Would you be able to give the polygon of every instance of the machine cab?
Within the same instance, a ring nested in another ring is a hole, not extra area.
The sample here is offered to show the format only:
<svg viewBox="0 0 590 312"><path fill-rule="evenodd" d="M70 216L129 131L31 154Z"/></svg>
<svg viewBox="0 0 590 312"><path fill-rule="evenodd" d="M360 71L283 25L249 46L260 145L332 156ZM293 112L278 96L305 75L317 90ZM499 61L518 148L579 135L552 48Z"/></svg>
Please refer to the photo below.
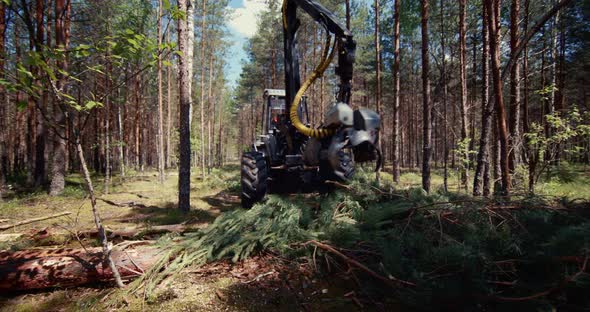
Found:
<svg viewBox="0 0 590 312"><path fill-rule="evenodd" d="M264 89L264 101L265 105L264 110L263 130L265 134L273 133L280 130L280 125L288 123L289 117L288 108L286 104L286 95L285 90L279 89ZM303 123L308 123L308 115L306 101L306 97L304 96L301 104L299 107L298 114Z"/></svg>

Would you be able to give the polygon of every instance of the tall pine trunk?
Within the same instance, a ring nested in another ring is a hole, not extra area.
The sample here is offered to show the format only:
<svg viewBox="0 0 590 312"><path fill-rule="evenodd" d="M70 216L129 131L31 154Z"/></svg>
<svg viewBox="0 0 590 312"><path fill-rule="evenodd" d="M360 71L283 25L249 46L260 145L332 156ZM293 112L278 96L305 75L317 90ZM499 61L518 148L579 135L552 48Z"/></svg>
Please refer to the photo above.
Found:
<svg viewBox="0 0 590 312"><path fill-rule="evenodd" d="M6 134L9 131L0 131L0 201L2 201L2 193L5 187L7 170L8 157L7 153ZM5 73L4 71L5 67L5 52L6 18L6 4L2 1L0 1L0 73L0 79L4 79ZM7 122L8 108L6 104L8 103L6 98L7 96L4 85L0 85L0 129L7 130Z"/></svg>
<svg viewBox="0 0 590 312"><path fill-rule="evenodd" d="M205 53L207 34L206 28L207 4L207 0L203 0L202 5L201 32L200 63L201 61L200 94L200 146L201 168L201 177L203 181L206 175L205 168L206 159L205 152L205 117L204 113L205 99L205 76L206 72L205 59Z"/></svg>
<svg viewBox="0 0 590 312"><path fill-rule="evenodd" d="M522 116L523 133L525 134L529 132L529 89L528 66L528 42L525 42L524 50L523 63L524 91L523 89ZM525 148L528 165L528 192L532 195L534 192L534 184L536 160L538 156L536 150L530 143L527 138L525 141ZM523 27L523 31L524 33L528 32L529 12L530 0L525 0L524 8Z"/></svg>
<svg viewBox="0 0 590 312"><path fill-rule="evenodd" d="M511 0L510 22L510 43L511 57L516 60L510 71L510 117L509 124L511 152L509 156L510 166L511 171L514 171L520 158L520 109L520 68L518 58L515 54L520 43L519 40L519 27L520 5L520 0Z"/></svg>
<svg viewBox="0 0 590 312"><path fill-rule="evenodd" d="M171 156L172 152L171 141L172 116L172 97L171 93L172 87L171 89L172 81L172 70L173 70L172 66L168 66L167 69L167 112L166 135L166 153L165 160L166 168L171 168Z"/></svg>
<svg viewBox="0 0 590 312"><path fill-rule="evenodd" d="M400 41L400 0L394 0L394 54L393 77L394 86L393 90L394 94L393 113L392 146L393 177L395 183L399 183L400 173L400 168L399 157L401 151L399 141L399 129L400 89L400 47L399 49ZM348 0L347 2L347 7L349 11ZM349 25L348 19L346 24Z"/></svg>
<svg viewBox="0 0 590 312"><path fill-rule="evenodd" d="M45 184L46 180L46 176L45 165L46 167L45 156L46 132L45 121L41 113L37 113L37 119L35 143L35 163L34 182L35 186L41 186ZM36 36L36 49L39 54L43 48L45 32L44 15L44 0L36 0L36 29L37 27ZM39 105L43 110L47 105L47 90L42 88ZM39 80L38 86L42 86Z"/></svg>
<svg viewBox="0 0 590 312"><path fill-rule="evenodd" d="M469 145L468 138L467 101L467 90L466 67L466 27L465 23L466 13L466 0L460 0L459 32L460 50L459 56L460 66L460 106L461 128L461 139L462 147L461 162L462 160L461 169L461 184L467 191L468 187L468 172L469 168L468 164L469 158L469 154L467 150Z"/></svg>
<svg viewBox="0 0 590 312"><path fill-rule="evenodd" d="M67 124L66 119L66 113L68 109L67 104L61 99L56 99L57 103L54 114L55 131L52 166L52 174L49 195L54 196L58 195L63 192L65 185L66 163L67 152L66 131ZM69 32L66 25L70 25L67 21L70 15L70 8L69 1L65 0L55 0L55 40L56 48L64 50L68 49L67 45ZM64 74L57 72L57 80L55 84L58 91L65 91L66 78ZM58 68L63 72L67 72L68 64L66 54L60 56L57 62Z"/></svg>
<svg viewBox="0 0 590 312"><path fill-rule="evenodd" d="M158 105L157 128L157 147L158 169L158 179L160 184L163 184L165 179L164 174L164 149L163 126L163 101L162 78L162 28L163 4L162 0L159 0L158 4L157 31L157 42L158 46L157 65L158 94Z"/></svg>
<svg viewBox="0 0 590 312"><path fill-rule="evenodd" d="M488 12L488 25L490 37L490 45L492 65L491 68L493 80L495 104L495 109L498 131L498 137L500 144L500 162L499 164L501 176L501 185L500 194L507 195L510 193L511 181L509 166L509 149L508 132L506 122L506 113L503 98L502 83L500 69L500 41L501 37L500 24L500 0L485 0L486 8Z"/></svg>
<svg viewBox="0 0 590 312"><path fill-rule="evenodd" d="M105 103L104 112L105 112L104 121L105 133L104 131L105 139L105 170L104 191L107 195L109 192L111 177L111 159L110 120L111 99L108 94L105 99ZM107 62L109 62L107 65L106 88L106 92L110 92L111 87L112 67L108 59L109 57L107 55Z"/></svg>
<svg viewBox="0 0 590 312"><path fill-rule="evenodd" d="M179 69L178 78L180 103L179 104L180 112L179 117L180 139L179 149L180 153L179 168L179 210L184 213L190 212L190 177L191 167L190 158L191 154L190 135L190 126L191 80L191 72L190 68L191 62L189 58L192 53L189 51L192 49L190 37L191 31L187 28L191 24L188 20L192 19L193 15L187 15L190 10L191 0L178 0L178 8L180 12L186 13L186 19L180 18L177 20L178 26L178 43L179 49L182 53L179 57Z"/></svg>
<svg viewBox="0 0 590 312"><path fill-rule="evenodd" d="M479 148L477 156L477 162L474 179L473 194L474 196L478 196L482 195L482 188L484 186L483 193L486 193L485 185L489 186L489 181L486 185L485 178L486 168L489 169L489 146L493 108L488 99L489 95L489 71L488 67L489 61L489 44L488 40L489 36L488 25L487 26L488 13L484 4L482 7L482 88L482 117L481 130L479 142ZM488 172L488 180L489 178L489 170Z"/></svg>
<svg viewBox="0 0 590 312"><path fill-rule="evenodd" d="M376 73L376 109L379 116L382 116L381 105L381 56L380 33L380 13L379 0L375 0L374 4L375 8L375 31L374 35L375 51ZM380 167L376 172L376 179L378 185L380 182ZM381 136L378 136L378 140L377 145L379 149L382 149L381 142Z"/></svg>
<svg viewBox="0 0 590 312"><path fill-rule="evenodd" d="M443 151L443 188L446 193L448 190L448 163L449 147L447 135L448 119L447 111L448 113L448 91L446 67L445 33L444 20L443 10L444 6L443 4L443 0L440 0L440 15L441 37L441 51L442 55L441 68L441 76L443 91L443 131L444 135L443 140L444 140Z"/></svg>
<svg viewBox="0 0 590 312"><path fill-rule="evenodd" d="M212 131L211 124L213 119L214 124L215 109L215 105L213 102L213 69L214 47L212 47L209 56L209 74L208 81L207 108L207 116L208 114L207 123L207 173L210 174L212 165L212 148L211 150L212 142Z"/></svg>
<svg viewBox="0 0 590 312"><path fill-rule="evenodd" d="M422 48L422 80L423 124L423 132L422 183L422 187L426 192L430 192L431 181L430 172L431 144L431 127L430 123L431 117L430 87L429 64L429 36L428 31L429 5L428 0L421 0L421 26Z"/></svg>

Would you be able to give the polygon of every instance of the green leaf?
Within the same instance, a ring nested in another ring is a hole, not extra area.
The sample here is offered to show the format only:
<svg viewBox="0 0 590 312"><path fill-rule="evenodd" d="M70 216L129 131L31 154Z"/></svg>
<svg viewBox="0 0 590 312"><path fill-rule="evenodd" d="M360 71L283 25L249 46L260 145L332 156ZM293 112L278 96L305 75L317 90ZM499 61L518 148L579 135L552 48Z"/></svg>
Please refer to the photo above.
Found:
<svg viewBox="0 0 590 312"><path fill-rule="evenodd" d="M95 101L88 101L87 103L86 101L85 108L86 110L90 110L96 107L102 107L103 105L102 103Z"/></svg>
<svg viewBox="0 0 590 312"><path fill-rule="evenodd" d="M23 74L28 77L33 78L34 78L33 74L28 70L21 64L18 64L17 67L17 71Z"/></svg>
<svg viewBox="0 0 590 312"><path fill-rule="evenodd" d="M96 66L87 66L88 70L101 74L103 74L104 76L105 73L99 69L103 66L99 65L94 65Z"/></svg>
<svg viewBox="0 0 590 312"><path fill-rule="evenodd" d="M81 50L85 50L90 49L90 45L85 44L81 44L77 46L77 49Z"/></svg>
<svg viewBox="0 0 590 312"><path fill-rule="evenodd" d="M138 47L139 46L138 42L134 39L129 38L127 39L128 43L129 43L135 47Z"/></svg>
<svg viewBox="0 0 590 312"><path fill-rule="evenodd" d="M171 6L170 1L168 0L163 0L163 5L165 10L168 11L170 10Z"/></svg>
<svg viewBox="0 0 590 312"><path fill-rule="evenodd" d="M162 62L164 66L171 67L173 65L170 61L166 60L165 60Z"/></svg>

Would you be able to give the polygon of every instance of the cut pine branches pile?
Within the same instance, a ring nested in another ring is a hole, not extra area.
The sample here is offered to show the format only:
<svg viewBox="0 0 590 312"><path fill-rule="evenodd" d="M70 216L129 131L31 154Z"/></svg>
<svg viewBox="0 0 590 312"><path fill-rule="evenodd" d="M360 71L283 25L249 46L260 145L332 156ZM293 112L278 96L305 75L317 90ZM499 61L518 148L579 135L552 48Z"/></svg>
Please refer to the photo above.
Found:
<svg viewBox="0 0 590 312"><path fill-rule="evenodd" d="M463 309L480 305L498 306L517 305L532 308L550 305L557 307L581 307L589 304L586 293L590 284L588 257L590 253L590 209L587 202L545 197L478 199L463 194L443 193L425 194L421 189L395 192L391 186L376 187L367 176L360 174L359 178L342 190L323 196L269 196L267 200L249 210L236 210L224 214L203 231L188 234L171 244L172 237L164 238L162 242L167 251L162 260L130 287L131 292L140 287L151 293L161 281L175 276L191 265L203 264L221 259L239 261L264 250L271 250L286 257L305 258L322 273L338 269L343 274L348 274L358 282L360 294L370 292L373 298L377 294L385 298L394 296L407 305L419 307L435 305L452 309Z"/></svg>

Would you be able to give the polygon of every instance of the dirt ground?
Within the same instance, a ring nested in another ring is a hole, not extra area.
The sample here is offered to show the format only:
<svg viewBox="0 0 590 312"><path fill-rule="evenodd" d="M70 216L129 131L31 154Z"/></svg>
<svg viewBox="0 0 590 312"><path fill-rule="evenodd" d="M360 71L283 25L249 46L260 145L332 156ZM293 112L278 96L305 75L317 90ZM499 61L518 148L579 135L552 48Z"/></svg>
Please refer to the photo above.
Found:
<svg viewBox="0 0 590 312"><path fill-rule="evenodd" d="M239 263L232 263L228 261L212 263L202 267L189 268L180 278L163 283L152 296L146 297L137 293L115 306L111 305L112 285L103 284L81 287L22 293L0 294L0 311L90 311L98 310L143 311L308 311L366 310L369 305L373 309L384 310L383 303L370 301L367 296L360 296L353 290L358 288L353 276L336 272L329 276L320 276L305 259L300 262L284 259L274 254L263 254ZM208 180L193 179L191 197L192 209L188 216L178 213L175 205L177 194L177 177L171 172L164 185L159 185L155 173L141 173L125 178L115 178L108 194L104 194L104 188L100 180L95 181L100 194L98 203L100 213L106 227L111 230L146 229L156 225L181 224L197 229L205 227L223 212L239 208L239 196L236 187L237 168L230 167L222 171L214 172ZM98 246L94 238L78 238L73 234L94 228L90 205L78 176L69 177L65 195L52 198L40 191L32 195L20 195L31 190L13 190L6 201L0 204L0 217L4 224L70 210L71 215L20 226L0 233L0 250L18 250L28 248L53 248ZM146 235L135 239L157 239L158 235ZM122 242L120 237L110 237L114 244ZM389 302L387 310L396 304Z"/></svg>

